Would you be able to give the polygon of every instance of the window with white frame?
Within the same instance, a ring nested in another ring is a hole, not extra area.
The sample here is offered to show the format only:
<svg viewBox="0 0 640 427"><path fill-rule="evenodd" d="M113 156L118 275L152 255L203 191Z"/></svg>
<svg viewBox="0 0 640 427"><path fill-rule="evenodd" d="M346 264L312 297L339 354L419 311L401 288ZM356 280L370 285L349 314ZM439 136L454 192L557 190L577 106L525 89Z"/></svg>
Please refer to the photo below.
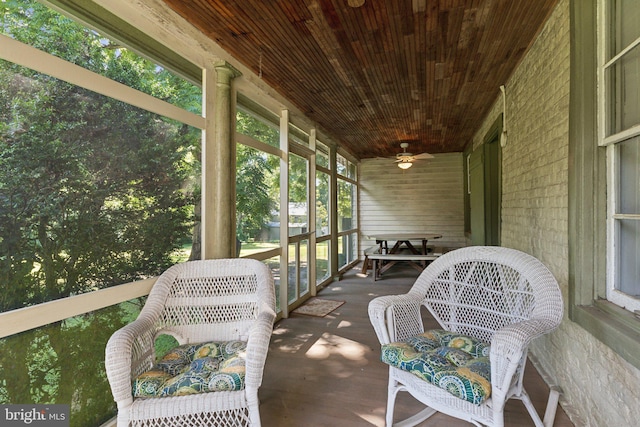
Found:
<svg viewBox="0 0 640 427"><path fill-rule="evenodd" d="M330 217L331 213L330 200L331 177L330 176L330 162L329 147L317 139L315 145L316 151L315 208L316 220L315 234L316 240L316 284L321 284L330 278L331 274L330 262L331 256L331 222Z"/></svg>
<svg viewBox="0 0 640 427"><path fill-rule="evenodd" d="M170 72L164 61L165 55L178 56L92 2L64 0L69 9L78 6L72 19L35 0L0 1L0 312L7 318L27 308L29 317L42 325L0 337L0 404L19 403L70 404L70 425L98 425L115 416L116 410L104 371L104 354L86 350L104 347L112 332L136 317L144 300L134 297L130 290L177 262L187 260L197 249L196 205L199 199L200 163L200 143L205 121L201 115L202 97L198 77L193 81ZM106 305L115 299L96 293L124 282L126 291L120 291L118 297L134 299ZM97 29L116 23L120 33L117 41ZM87 27L79 22L91 22L93 15L107 21L102 25ZM149 46L156 46L154 62L139 55L135 51L155 51ZM68 297L104 304L95 310ZM30 322L3 320L3 324L21 328ZM139 35L133 45L125 33ZM54 311L60 320L46 322ZM77 307L87 312L78 314ZM163 348L161 339L156 348Z"/></svg>
<svg viewBox="0 0 640 427"><path fill-rule="evenodd" d="M606 0L600 12L601 37L599 50L601 58L599 93L599 131L600 145L606 147L607 157L607 243L608 247L607 268L607 299L612 302L631 311L640 310L640 204L640 28L637 24L640 20L640 3L636 0Z"/></svg>
<svg viewBox="0 0 640 427"><path fill-rule="evenodd" d="M0 302L0 312L92 291L159 274L171 265L189 258L194 241L195 206L199 197L200 163L200 143L204 121L201 115L201 87L138 55L134 51L36 1L2 2L0 21L0 211L0 283L13 291Z"/></svg>
<svg viewBox="0 0 640 427"><path fill-rule="evenodd" d="M339 268L342 268L357 259L357 225L357 168L356 164L348 160L343 156L338 154L336 159L337 181L337 205L338 231L339 237L338 250Z"/></svg>

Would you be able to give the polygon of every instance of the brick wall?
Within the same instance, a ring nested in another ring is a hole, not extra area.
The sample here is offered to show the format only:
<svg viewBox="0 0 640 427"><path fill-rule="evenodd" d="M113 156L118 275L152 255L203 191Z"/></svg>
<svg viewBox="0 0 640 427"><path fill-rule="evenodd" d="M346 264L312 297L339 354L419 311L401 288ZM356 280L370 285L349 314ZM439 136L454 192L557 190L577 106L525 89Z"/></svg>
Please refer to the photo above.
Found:
<svg viewBox="0 0 640 427"><path fill-rule="evenodd" d="M502 245L522 250L535 256L547 265L559 281L568 311L568 159L570 40L569 0L560 0L556 9L539 35L537 40L510 79L506 83L506 118L507 143L503 149L502 204ZM640 417L640 371L629 364L583 329L568 319L565 310L565 319L557 331L536 341L531 347L531 354L538 368L550 378L547 382L560 385L565 392L561 402L577 426L636 426ZM501 95L497 87L497 99L484 124L474 138L474 146L481 144L484 136L503 108Z"/></svg>

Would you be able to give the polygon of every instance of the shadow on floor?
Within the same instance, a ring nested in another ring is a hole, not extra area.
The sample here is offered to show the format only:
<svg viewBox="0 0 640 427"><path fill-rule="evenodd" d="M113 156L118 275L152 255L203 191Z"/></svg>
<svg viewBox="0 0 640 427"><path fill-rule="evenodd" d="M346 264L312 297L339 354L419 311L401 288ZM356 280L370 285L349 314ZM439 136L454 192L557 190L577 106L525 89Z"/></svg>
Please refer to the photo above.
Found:
<svg viewBox="0 0 640 427"><path fill-rule="evenodd" d="M346 273L340 281L333 283L319 292L318 297L347 301L325 317L298 315L279 321L274 328L262 386L259 393L261 404L260 408L263 427L299 427L384 426L387 384L387 367L379 359L379 344L369 321L367 309L369 301L377 296L406 293L419 274L415 269L399 267L389 271L375 283L370 276L362 277L359 266ZM549 389L530 363L525 378L525 385L539 413L543 415ZM510 401L505 411L505 426L534 426L521 402ZM396 405L396 421L420 411L423 406L406 393L400 393ZM437 413L419 426L440 427L467 427L471 424ZM554 427L574 427L562 408L558 408Z"/></svg>

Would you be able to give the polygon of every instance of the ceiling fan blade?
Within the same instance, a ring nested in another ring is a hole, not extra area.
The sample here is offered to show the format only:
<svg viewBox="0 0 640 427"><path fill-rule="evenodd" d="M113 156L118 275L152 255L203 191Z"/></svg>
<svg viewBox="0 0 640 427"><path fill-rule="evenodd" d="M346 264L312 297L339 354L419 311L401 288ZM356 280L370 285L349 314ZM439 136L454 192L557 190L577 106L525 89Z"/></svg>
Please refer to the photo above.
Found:
<svg viewBox="0 0 640 427"><path fill-rule="evenodd" d="M420 153L422 154L413 155L414 159L430 159L434 157L434 156L428 153Z"/></svg>

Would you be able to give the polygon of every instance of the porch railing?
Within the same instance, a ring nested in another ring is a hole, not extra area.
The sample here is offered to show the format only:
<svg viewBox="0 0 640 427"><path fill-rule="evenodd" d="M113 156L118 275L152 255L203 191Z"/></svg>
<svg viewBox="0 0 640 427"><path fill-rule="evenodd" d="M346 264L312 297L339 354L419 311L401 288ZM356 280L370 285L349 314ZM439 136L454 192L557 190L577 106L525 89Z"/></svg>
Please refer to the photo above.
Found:
<svg viewBox="0 0 640 427"><path fill-rule="evenodd" d="M115 286L88 293L68 297L14 310L8 312L0 313L0 339L16 334L47 325L73 317L112 306L136 298L148 295L157 278L151 278L143 280Z"/></svg>

